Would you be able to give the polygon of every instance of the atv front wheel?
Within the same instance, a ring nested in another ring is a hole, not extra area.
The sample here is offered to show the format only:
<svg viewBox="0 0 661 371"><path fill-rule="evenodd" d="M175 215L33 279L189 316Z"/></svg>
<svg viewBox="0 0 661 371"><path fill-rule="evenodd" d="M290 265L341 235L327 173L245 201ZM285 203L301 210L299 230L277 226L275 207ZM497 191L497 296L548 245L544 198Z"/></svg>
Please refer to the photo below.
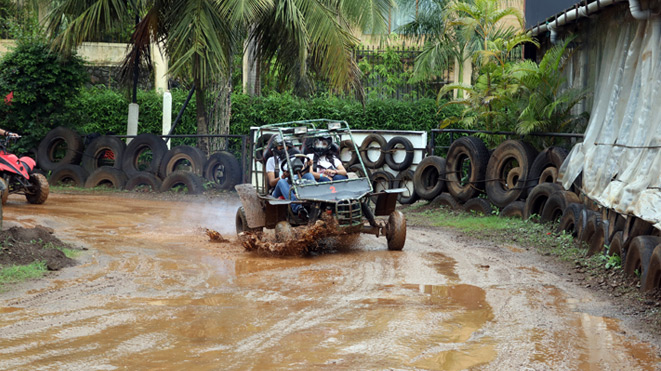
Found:
<svg viewBox="0 0 661 371"><path fill-rule="evenodd" d="M395 211L390 214L386 228L386 237L388 245L388 250L399 251L403 249L406 239L406 220L404 215L399 211Z"/></svg>
<svg viewBox="0 0 661 371"><path fill-rule="evenodd" d="M256 228L249 228L244 208L242 206L237 209L235 220L235 224L236 230L237 235L243 232L251 232L262 231L262 227Z"/></svg>
<svg viewBox="0 0 661 371"><path fill-rule="evenodd" d="M31 186L26 189L26 193L25 195L28 202L32 204L43 204L47 199L49 195L49 184L45 176L41 174L37 173L32 173L30 177Z"/></svg>

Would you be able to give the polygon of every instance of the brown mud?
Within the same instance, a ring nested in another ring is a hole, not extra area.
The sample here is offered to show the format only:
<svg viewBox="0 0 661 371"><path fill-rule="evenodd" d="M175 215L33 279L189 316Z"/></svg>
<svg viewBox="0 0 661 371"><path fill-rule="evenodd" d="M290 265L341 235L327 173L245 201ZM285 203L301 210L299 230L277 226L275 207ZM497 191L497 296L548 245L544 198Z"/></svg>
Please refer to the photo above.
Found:
<svg viewBox="0 0 661 371"><path fill-rule="evenodd" d="M48 270L59 270L63 268L72 266L76 264L75 260L67 257L59 248L63 248L76 249L76 247L63 242L53 235L54 230L39 225L32 228L26 228L15 226L6 230L0 231L0 267L7 267L15 265L25 265L40 261L44 262Z"/></svg>

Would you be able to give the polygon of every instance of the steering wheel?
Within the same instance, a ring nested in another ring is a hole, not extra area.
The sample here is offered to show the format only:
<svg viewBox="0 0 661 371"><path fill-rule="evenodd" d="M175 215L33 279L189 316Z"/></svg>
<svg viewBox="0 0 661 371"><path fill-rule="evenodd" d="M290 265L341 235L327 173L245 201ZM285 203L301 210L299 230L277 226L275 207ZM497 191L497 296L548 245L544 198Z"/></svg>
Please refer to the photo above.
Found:
<svg viewBox="0 0 661 371"><path fill-rule="evenodd" d="M289 155L290 162L292 162L292 166L295 171L295 173L302 172L306 172L309 167L307 164L308 156L304 154L295 154L290 156ZM287 161L281 161L280 165L281 169L282 172L286 172L285 166L287 166ZM303 159L305 160L300 160L295 162L302 162L301 166L299 171L297 164L292 161L297 159Z"/></svg>

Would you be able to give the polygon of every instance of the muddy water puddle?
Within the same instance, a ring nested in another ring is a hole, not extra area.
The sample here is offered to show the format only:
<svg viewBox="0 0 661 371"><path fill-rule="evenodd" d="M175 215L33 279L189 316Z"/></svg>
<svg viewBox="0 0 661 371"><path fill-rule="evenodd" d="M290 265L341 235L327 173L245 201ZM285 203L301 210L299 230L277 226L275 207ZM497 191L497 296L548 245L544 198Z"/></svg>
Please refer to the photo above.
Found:
<svg viewBox="0 0 661 371"><path fill-rule="evenodd" d="M541 276L537 270L491 266L489 270L508 269L521 272L529 280L504 286L462 282L463 269L476 265L439 249L435 242L445 237L428 231L428 241L409 240L403 252L387 252L384 239L362 236L351 249L333 254L283 258L267 257L245 251L232 233L235 208L226 202L189 203L127 199L116 196L54 194L43 207L13 203L5 209L5 221L48 225L71 241L79 241L90 248L82 263L28 288L0 294L0 369L187 369L206 370L229 369L435 369L439 370L484 369L654 369L658 361L649 346L623 336L616 320L576 312L577 298L552 285L535 281ZM210 243L204 228L220 232L230 243Z"/></svg>

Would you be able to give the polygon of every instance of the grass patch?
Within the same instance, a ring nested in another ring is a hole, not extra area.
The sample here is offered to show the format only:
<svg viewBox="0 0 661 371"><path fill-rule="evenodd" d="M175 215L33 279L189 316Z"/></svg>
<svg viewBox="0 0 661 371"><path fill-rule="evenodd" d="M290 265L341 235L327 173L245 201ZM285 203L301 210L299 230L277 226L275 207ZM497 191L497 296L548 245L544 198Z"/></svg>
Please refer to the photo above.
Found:
<svg viewBox="0 0 661 371"><path fill-rule="evenodd" d="M41 262L36 262L26 265L16 265L8 267L0 268L0 285L11 283L16 283L35 278L38 278L44 275L47 271L45 262L39 261Z"/></svg>

